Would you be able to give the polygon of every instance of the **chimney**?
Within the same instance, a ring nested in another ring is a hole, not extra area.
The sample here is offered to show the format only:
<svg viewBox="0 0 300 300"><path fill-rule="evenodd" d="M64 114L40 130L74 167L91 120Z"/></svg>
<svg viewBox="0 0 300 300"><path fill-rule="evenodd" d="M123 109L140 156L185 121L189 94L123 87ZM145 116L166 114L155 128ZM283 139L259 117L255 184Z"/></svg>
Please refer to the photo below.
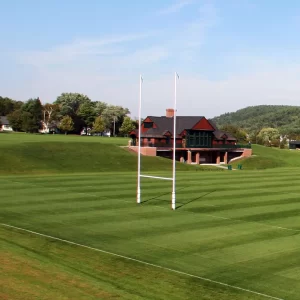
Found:
<svg viewBox="0 0 300 300"><path fill-rule="evenodd" d="M166 110L166 117L168 118L172 118L174 115L174 109L169 109L171 108L167 109Z"/></svg>

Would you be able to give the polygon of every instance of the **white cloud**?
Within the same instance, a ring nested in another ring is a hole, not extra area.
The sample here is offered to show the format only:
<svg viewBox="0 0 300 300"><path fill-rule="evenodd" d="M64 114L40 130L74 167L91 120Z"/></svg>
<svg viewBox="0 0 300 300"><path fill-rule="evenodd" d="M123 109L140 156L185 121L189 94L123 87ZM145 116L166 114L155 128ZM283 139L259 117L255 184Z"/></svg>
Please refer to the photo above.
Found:
<svg viewBox="0 0 300 300"><path fill-rule="evenodd" d="M46 66L55 64L75 62L81 59L89 59L90 57L101 56L110 56L119 55L123 53L122 45L147 38L148 38L155 33L148 33L146 34L135 34L95 39L77 39L69 43L57 46L45 51L33 51L25 53L19 53L18 56L19 60L23 63L33 65L37 67Z"/></svg>
<svg viewBox="0 0 300 300"><path fill-rule="evenodd" d="M165 31L142 34L130 34L104 38L86 39L77 39L69 43L54 47L45 51L35 51L23 54L18 53L18 59L29 71L30 76L16 76L9 80L5 78L2 82L2 93L17 99L24 100L37 95L45 102L52 102L63 92L75 92L84 93L94 100L99 100L128 107L132 112L133 117L137 115L139 88L139 73L143 73L144 80L143 89L143 114L164 115L166 107L172 107L174 96L174 73L175 69L179 72L180 78L178 85L178 113L184 115L203 115L210 117L226 112L233 111L249 105L266 104L285 104L298 105L300 90L300 66L280 64L276 61L267 60L263 57L259 58L254 58L249 55L235 54L234 59L230 58L235 64L234 72L219 80L210 80L200 76L202 69L197 69L194 76L187 72L186 66L193 67L201 55L201 48L205 41L209 30L218 24L219 20L216 9L210 1L205 4L198 6L199 13L197 17L177 28L169 28ZM183 1L184 6L177 6L178 11L192 1ZM173 6L173 12L177 11Z"/></svg>
<svg viewBox="0 0 300 300"><path fill-rule="evenodd" d="M158 10L158 15L165 15L174 13L178 12L184 8L185 7L189 5L194 3L196 1L192 0L179 0L171 5L159 11Z"/></svg>
<svg viewBox="0 0 300 300"><path fill-rule="evenodd" d="M184 72L179 72L180 77L177 88L178 94L177 103L179 115L201 115L212 117L227 112L234 111L251 105L272 104L299 105L300 85L300 65L272 65L241 74L214 81L198 76L193 76ZM112 77L99 75L95 73L60 71L48 71L36 73L34 77L23 80L17 78L13 85L19 88L9 87L9 82L3 81L2 93L16 99L25 100L33 96L39 96L43 102L52 102L63 92L79 92L88 95L91 99L105 101L109 103L126 106L131 110L133 117L138 115L139 79L139 74L129 76L122 74ZM172 69L167 75L158 73L156 77L143 74L144 79L143 88L143 115L164 115L166 108L173 106L174 94L174 73Z"/></svg>

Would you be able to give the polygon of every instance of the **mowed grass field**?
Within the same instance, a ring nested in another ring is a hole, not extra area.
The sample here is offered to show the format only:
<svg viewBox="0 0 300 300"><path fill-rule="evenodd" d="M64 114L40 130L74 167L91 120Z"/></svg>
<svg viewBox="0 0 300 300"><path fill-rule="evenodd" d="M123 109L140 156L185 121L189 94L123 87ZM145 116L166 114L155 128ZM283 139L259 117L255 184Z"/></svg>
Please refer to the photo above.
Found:
<svg viewBox="0 0 300 300"><path fill-rule="evenodd" d="M177 211L170 210L171 182L142 178L142 204L136 204L136 173L130 167L108 172L105 166L102 172L89 172L83 167L67 172L67 167L56 173L51 172L41 174L36 162L40 161L41 152L37 151L32 159L32 169L23 170L25 175L11 174L9 168L3 169L0 178L0 257L0 299L226 299L300 299L300 181L298 168L280 168L252 171L207 171L194 167L177 170ZM160 160L148 160L144 157L144 170L153 175L170 176L170 161ZM100 143L101 148L105 143L115 151L124 151L129 162L137 159L135 155L117 147L123 140L109 146L108 139ZM26 141L26 147L39 146L43 137L28 136L34 141ZM22 142L14 140L17 135L12 135L12 144L22 146ZM7 136L4 148L15 150L10 144ZM98 143L95 139L87 145L92 148L92 143ZM101 166L101 157L95 163ZM70 141L77 138L80 142L80 137L70 137ZM91 151L88 155L97 159ZM61 143L53 138L52 143ZM85 147L79 142L78 148ZM61 149L65 149L66 145L60 145ZM47 236L66 240L61 241ZM83 164L88 162L82 158Z"/></svg>

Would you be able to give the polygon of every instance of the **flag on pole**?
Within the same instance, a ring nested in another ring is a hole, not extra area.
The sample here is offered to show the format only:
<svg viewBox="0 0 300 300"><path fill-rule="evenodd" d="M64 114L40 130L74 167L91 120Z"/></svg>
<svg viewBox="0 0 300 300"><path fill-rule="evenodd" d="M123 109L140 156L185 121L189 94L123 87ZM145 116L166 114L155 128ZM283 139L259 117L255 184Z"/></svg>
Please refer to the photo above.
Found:
<svg viewBox="0 0 300 300"><path fill-rule="evenodd" d="M179 76L177 72L176 71L176 75L179 80Z"/></svg>

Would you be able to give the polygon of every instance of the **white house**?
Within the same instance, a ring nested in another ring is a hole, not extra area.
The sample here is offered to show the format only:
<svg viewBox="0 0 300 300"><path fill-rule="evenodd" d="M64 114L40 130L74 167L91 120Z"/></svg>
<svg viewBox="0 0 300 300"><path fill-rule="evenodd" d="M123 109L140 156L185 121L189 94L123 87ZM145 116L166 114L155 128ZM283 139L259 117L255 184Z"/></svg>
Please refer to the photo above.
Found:
<svg viewBox="0 0 300 300"><path fill-rule="evenodd" d="M8 120L6 116L0 116L0 118L2 126L0 126L0 131L13 131L12 127L10 125Z"/></svg>

